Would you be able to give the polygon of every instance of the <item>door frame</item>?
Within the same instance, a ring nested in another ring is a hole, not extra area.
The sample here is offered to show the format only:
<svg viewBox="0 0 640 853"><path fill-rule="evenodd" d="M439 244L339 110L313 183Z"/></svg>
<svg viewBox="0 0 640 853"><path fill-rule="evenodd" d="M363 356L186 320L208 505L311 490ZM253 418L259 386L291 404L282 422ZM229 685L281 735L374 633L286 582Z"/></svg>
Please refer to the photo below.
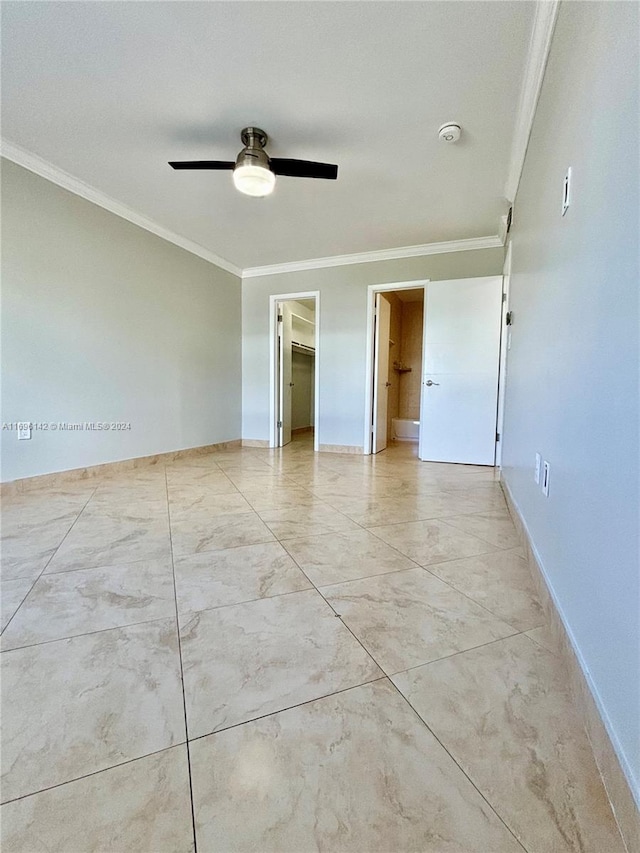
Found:
<svg viewBox="0 0 640 853"><path fill-rule="evenodd" d="M509 310L510 285L512 261L512 241L508 238L503 271L503 286L501 330L498 388L496 431L500 437L496 442L495 467L502 468L502 451L504 435L504 416L507 374L507 361L511 340L511 331L506 322L507 314Z"/></svg>
<svg viewBox="0 0 640 853"><path fill-rule="evenodd" d="M371 455L373 434L372 429L374 415L373 408L374 395L373 391L374 373L374 334L375 302L376 294L401 290L418 289L425 289L431 279L369 285L367 293L367 328L366 351L365 403L364 424L364 435L363 448L364 455ZM423 325L423 348L424 346L424 323Z"/></svg>
<svg viewBox="0 0 640 853"><path fill-rule="evenodd" d="M300 292L277 294L270 294L269 299L269 319L270 359L269 448L278 448L278 393L279 379L277 375L278 361L278 303L303 299L315 299L315 348L314 371L314 451L319 452L319 378L320 374L319 363L320 339L320 291L306 291Z"/></svg>

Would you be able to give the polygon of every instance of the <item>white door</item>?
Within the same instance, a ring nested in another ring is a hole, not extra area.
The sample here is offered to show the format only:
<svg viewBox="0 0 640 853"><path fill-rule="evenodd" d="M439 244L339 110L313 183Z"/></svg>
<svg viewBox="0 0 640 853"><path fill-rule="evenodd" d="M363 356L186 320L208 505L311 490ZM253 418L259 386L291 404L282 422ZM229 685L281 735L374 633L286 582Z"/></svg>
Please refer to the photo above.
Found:
<svg viewBox="0 0 640 853"><path fill-rule="evenodd" d="M494 465L495 456L502 289L502 276L430 282L425 289L425 311L419 454L421 460L486 465Z"/></svg>
<svg viewBox="0 0 640 853"><path fill-rule="evenodd" d="M388 398L389 344L391 304L381 293L377 293L375 309L374 362L373 428L373 452L377 453L386 448L387 444L387 418Z"/></svg>
<svg viewBox="0 0 640 853"><path fill-rule="evenodd" d="M278 437L278 446L283 446L291 442L292 402L292 317L290 308L284 302L279 307L278 329L279 347L279 410L278 419L280 423Z"/></svg>

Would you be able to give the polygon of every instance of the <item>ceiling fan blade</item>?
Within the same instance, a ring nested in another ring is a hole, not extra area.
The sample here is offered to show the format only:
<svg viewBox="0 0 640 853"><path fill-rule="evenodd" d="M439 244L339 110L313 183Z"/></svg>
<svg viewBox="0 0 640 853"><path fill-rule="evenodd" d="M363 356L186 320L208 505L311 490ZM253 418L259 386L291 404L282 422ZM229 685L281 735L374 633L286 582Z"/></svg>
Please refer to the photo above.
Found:
<svg viewBox="0 0 640 853"><path fill-rule="evenodd" d="M338 169L337 165L313 162L309 161L292 159L270 158L271 168L275 175L298 177L303 178L310 178L334 180L337 179Z"/></svg>
<svg viewBox="0 0 640 853"><path fill-rule="evenodd" d="M232 170L236 165L234 161L208 161L177 161L169 162L169 164L173 169L192 170Z"/></svg>

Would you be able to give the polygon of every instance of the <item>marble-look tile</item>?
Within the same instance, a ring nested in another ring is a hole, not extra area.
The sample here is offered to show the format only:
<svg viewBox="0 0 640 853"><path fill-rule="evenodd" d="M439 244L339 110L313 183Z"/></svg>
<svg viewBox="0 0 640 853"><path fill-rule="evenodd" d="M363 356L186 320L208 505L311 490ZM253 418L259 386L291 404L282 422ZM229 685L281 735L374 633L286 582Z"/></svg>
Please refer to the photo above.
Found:
<svg viewBox="0 0 640 853"><path fill-rule="evenodd" d="M0 561L2 581L21 580L28 580L33 583L50 561L56 549L38 551L34 552L34 548L28 545L24 549L25 553L21 556L16 554L17 547L12 548L13 554L5 555L4 543L1 547L2 557Z"/></svg>
<svg viewBox="0 0 640 853"><path fill-rule="evenodd" d="M311 588L311 583L278 542L269 542L224 550L210 551L175 559L175 571L178 608L181 614L214 608Z"/></svg>
<svg viewBox="0 0 640 853"><path fill-rule="evenodd" d="M3 805L0 811L2 846L3 853L26 853L30 851L58 851L62 853L121 853L190 853L194 850L186 746L174 747Z"/></svg>
<svg viewBox="0 0 640 853"><path fill-rule="evenodd" d="M272 510L287 510L299 507L304 507L306 512L307 508L322 505L321 501L310 492L298 486L290 486L278 484L259 489L254 488L242 490L242 493L253 509L259 513Z"/></svg>
<svg viewBox="0 0 640 853"><path fill-rule="evenodd" d="M528 636L537 643L555 655L559 653L558 643L549 625L546 624L539 627L526 631L527 636Z"/></svg>
<svg viewBox="0 0 640 853"><path fill-rule="evenodd" d="M513 634L514 629L451 587L419 568L348 582L322 588L322 593L386 673L390 674Z"/></svg>
<svg viewBox="0 0 640 853"><path fill-rule="evenodd" d="M521 847L420 720L385 679L300 706L191 743L191 764L198 849L269 853L387 853L405 851L441 853L522 853Z"/></svg>
<svg viewBox="0 0 640 853"><path fill-rule="evenodd" d="M372 533L421 565L428 565L448 560L477 555L494 551L496 547L477 537L459 530L439 520L433 520L379 526L371 528Z"/></svg>
<svg viewBox="0 0 640 853"><path fill-rule="evenodd" d="M241 465L224 467L223 470L227 477L239 488L250 488L258 486L263 482L267 484L270 482L286 479L286 477L276 471L270 466L264 463L253 463L249 462Z"/></svg>
<svg viewBox="0 0 640 853"><path fill-rule="evenodd" d="M327 533L348 531L359 529L358 525L341 513L324 503L319 503L310 507L306 507L301 511L295 507L278 510L270 510L259 512L260 516L277 538L281 540L295 538L299 538Z"/></svg>
<svg viewBox="0 0 640 853"><path fill-rule="evenodd" d="M169 558L160 560L135 562L131 564L44 575L36 582L20 610L3 635L1 643L3 650L40 643L137 623L176 616L172 566Z"/></svg>
<svg viewBox="0 0 640 853"><path fill-rule="evenodd" d="M140 501L106 506L101 503L94 505L90 502L46 568L47 572L69 571L136 561L144 559L161 559L170 554L169 525L166 501Z"/></svg>
<svg viewBox="0 0 640 853"><path fill-rule="evenodd" d="M11 619L29 591L33 583L32 579L28 577L22 577L9 580L2 580L0 584L0 604L1 608L0 631L4 631L7 624Z"/></svg>
<svg viewBox="0 0 640 853"><path fill-rule="evenodd" d="M171 522L184 522L193 519L196 524L206 520L212 516L219 516L250 512L251 507L244 497L236 490L234 493L214 494L208 491L207 487L194 486L172 488L169 494L169 503Z"/></svg>
<svg viewBox="0 0 640 853"><path fill-rule="evenodd" d="M360 525L368 527L405 522L434 519L469 509L470 503L463 497L442 493L436 494L418 494L372 499L365 501L354 501L352 507L342 506L337 507ZM471 509L478 508L477 504L473 503Z"/></svg>
<svg viewBox="0 0 640 853"><path fill-rule="evenodd" d="M381 671L317 592L311 590L200 612L181 626L181 641L189 737L193 738L225 728L380 677Z"/></svg>
<svg viewBox="0 0 640 853"><path fill-rule="evenodd" d="M237 492L236 488L226 475L220 469L202 468L191 467L187 467L167 469L166 477L170 497L173 489L181 487L191 487L195 486L204 487L213 494L232 494Z"/></svg>
<svg viewBox="0 0 640 853"><path fill-rule="evenodd" d="M181 555L231 548L246 545L275 541L275 537L256 513L248 512L218 516L212 516L203 521L201 517L196 525L194 518L188 516L180 521L172 521L171 532L174 554Z"/></svg>
<svg viewBox="0 0 640 853"><path fill-rule="evenodd" d="M520 545L520 539L508 513L504 511L494 511L470 515L443 518L447 523L457 528L480 538L499 548L514 548Z"/></svg>
<svg viewBox="0 0 640 853"><path fill-rule="evenodd" d="M2 508L2 536L0 543L2 578L6 580L21 577L28 577L34 580L45 567L76 521L88 497L84 497L82 505L76 502L70 507L67 501L61 501L54 496L50 507L40 495L33 500L25 496L9 509Z"/></svg>
<svg viewBox="0 0 640 853"><path fill-rule="evenodd" d="M314 584L319 586L407 569L416 567L413 562L365 530L357 530L352 532L342 533L332 533L306 538L285 540L283 545Z"/></svg>
<svg viewBox="0 0 640 853"><path fill-rule="evenodd" d="M545 619L535 588L527 562L520 556L520 550L497 551L484 555L429 565L429 571L479 603L500 618L520 631L524 631L544 624Z"/></svg>
<svg viewBox="0 0 640 853"><path fill-rule="evenodd" d="M524 636L520 635L394 676L394 682L530 853L562 852L601 853L623 853L624 849L579 715L571 701L565 673L555 657Z"/></svg>
<svg viewBox="0 0 640 853"><path fill-rule="evenodd" d="M2 798L5 802L174 745L185 739L178 647L174 619L146 623L4 652L1 657L3 698Z"/></svg>

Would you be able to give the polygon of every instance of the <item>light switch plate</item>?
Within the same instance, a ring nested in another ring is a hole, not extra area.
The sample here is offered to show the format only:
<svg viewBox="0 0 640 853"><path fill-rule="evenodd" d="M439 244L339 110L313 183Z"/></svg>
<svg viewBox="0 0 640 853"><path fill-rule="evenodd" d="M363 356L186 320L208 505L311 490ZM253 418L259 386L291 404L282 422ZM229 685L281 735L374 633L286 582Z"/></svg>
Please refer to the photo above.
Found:
<svg viewBox="0 0 640 853"><path fill-rule="evenodd" d="M564 217L571 203L571 194L572 186L571 188L572 176L572 168L568 166L563 185L562 217Z"/></svg>
<svg viewBox="0 0 640 853"><path fill-rule="evenodd" d="M542 477L542 492L545 497L549 496L550 465L546 460L543 464Z"/></svg>

